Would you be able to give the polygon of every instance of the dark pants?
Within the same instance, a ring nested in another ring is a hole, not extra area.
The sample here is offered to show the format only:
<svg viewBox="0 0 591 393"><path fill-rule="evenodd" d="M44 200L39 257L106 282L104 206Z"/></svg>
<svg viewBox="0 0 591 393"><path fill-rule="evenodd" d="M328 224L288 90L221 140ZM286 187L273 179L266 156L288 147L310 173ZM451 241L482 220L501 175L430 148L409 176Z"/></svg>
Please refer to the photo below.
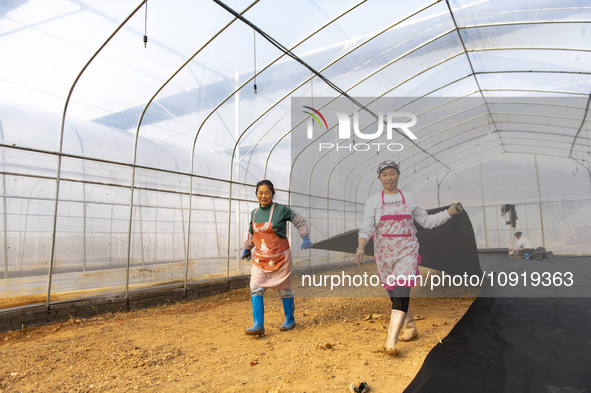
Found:
<svg viewBox="0 0 591 393"><path fill-rule="evenodd" d="M399 311L408 312L410 292L411 288L410 287L396 286L391 290L387 290L389 295L392 302L392 309L401 310Z"/></svg>

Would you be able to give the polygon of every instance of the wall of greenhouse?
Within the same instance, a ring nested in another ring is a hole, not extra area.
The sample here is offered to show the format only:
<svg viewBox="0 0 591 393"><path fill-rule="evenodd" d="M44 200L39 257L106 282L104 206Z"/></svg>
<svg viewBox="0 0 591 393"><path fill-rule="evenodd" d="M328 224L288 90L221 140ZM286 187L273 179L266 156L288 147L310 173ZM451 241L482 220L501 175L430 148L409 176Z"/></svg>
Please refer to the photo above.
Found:
<svg viewBox="0 0 591 393"><path fill-rule="evenodd" d="M63 155L59 186L59 204L55 205L57 155L35 149L8 146L2 146L1 260L0 287L3 308L91 296L125 293L134 290L171 284L181 286L191 283L249 274L249 266L239 260L250 211L257 205L254 185L236 183L177 172L138 167L115 162ZM431 208L462 201L471 219L479 249L513 247L513 231L522 230L536 247L541 246L558 254L591 254L590 196L591 186L589 168L573 160L537 155L506 154L450 174L430 179L413 191L424 208ZM309 220L313 242L328 238L359 227L365 202L291 193L280 189L275 199L281 203L288 203ZM296 268L303 269L350 262L351 254L318 250L299 251L300 240L291 236ZM515 204L518 219L515 227L506 224L500 208L505 204ZM366 190L368 196L380 190L376 178ZM403 168L400 187L405 189Z"/></svg>
<svg viewBox="0 0 591 393"><path fill-rule="evenodd" d="M516 229L524 232L533 243L557 254L591 254L591 166L590 87L591 42L587 33L591 8L574 0L533 3L518 1L476 2L468 0L398 2L394 8L392 1L235 1L87 0L48 2L24 0L0 3L0 311L94 297L123 296L145 289L167 287L185 290L191 285L248 276L250 265L239 260L251 210L257 206L254 185L264 177L275 182L277 202L289 204L309 221L312 242L322 240L359 227L366 199L381 188L374 169L385 158L401 162L400 188L414 193L424 209L462 202L470 216L479 249L512 248ZM419 139L397 132L376 133L372 142L404 146L400 150L340 155L338 147L320 155L312 143L340 140L344 145L364 141L390 98L400 103L395 106L421 119L412 129ZM292 229L290 236L296 269L325 268L351 262L351 253L299 249L300 241ZM347 119L361 121L361 132L338 138L332 102L344 105ZM323 128L306 115L301 104L328 115ZM506 224L500 207L513 204L518 218L515 226ZM308 124L315 136L299 146Z"/></svg>

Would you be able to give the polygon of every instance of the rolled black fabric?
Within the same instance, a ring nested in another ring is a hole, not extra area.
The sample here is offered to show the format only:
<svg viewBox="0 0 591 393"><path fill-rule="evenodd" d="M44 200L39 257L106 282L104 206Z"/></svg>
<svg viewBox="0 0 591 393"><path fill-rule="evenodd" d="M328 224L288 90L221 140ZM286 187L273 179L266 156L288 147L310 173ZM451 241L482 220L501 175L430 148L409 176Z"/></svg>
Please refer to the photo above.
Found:
<svg viewBox="0 0 591 393"><path fill-rule="evenodd" d="M474 232L468 215L465 211L455 216L446 223L436 228L427 230L415 223L419 245L419 253L421 257L421 265L430 268L452 274L473 274L482 275L481 271ZM358 242L358 230L355 229L316 243L311 248L327 250L355 253ZM371 239L365 247L365 255L374 255L374 244ZM430 214L434 214L450 207L449 206L426 210Z"/></svg>
<svg viewBox="0 0 591 393"><path fill-rule="evenodd" d="M454 216L446 223L438 227L431 229L424 229L415 222L415 226L417 229L417 237L419 241L419 253L422 260L420 265L451 274L472 274L481 275L482 273L480 266L477 247L473 228L467 213L465 212ZM449 206L426 210L430 214L435 214L444 210L448 210Z"/></svg>
<svg viewBox="0 0 591 393"><path fill-rule="evenodd" d="M318 249L351 253L355 253L358 243L358 230L354 229L340 234L324 240L314 242L312 249ZM365 254L373 256L373 242L371 239L365 247Z"/></svg>

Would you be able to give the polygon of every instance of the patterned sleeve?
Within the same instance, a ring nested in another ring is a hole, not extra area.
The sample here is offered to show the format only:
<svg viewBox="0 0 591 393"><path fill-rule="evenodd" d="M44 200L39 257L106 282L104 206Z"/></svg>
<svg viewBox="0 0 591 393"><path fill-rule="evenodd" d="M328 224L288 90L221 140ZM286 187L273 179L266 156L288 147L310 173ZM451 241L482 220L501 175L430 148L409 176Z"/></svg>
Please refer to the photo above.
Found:
<svg viewBox="0 0 591 393"><path fill-rule="evenodd" d="M252 225L254 210L253 210L250 215L249 229L248 230L246 234L246 238L244 242L244 248L248 249L252 249L254 247L254 243L252 242L253 230Z"/></svg>
<svg viewBox="0 0 591 393"><path fill-rule="evenodd" d="M442 225L451 219L451 217L447 211L447 209L435 214L428 214L428 212L418 205L413 195L410 194L406 196L407 204L411 205L413 219L422 227L426 229L431 229Z"/></svg>
<svg viewBox="0 0 591 393"><path fill-rule="evenodd" d="M291 221L292 223L296 228L300 237L306 236L309 235L309 229L307 223L301 215L292 210L292 212L293 212Z"/></svg>
<svg viewBox="0 0 591 393"><path fill-rule="evenodd" d="M244 248L250 250L253 248L254 248L254 244L252 241L252 234L247 232L247 236L244 242Z"/></svg>
<svg viewBox="0 0 591 393"><path fill-rule="evenodd" d="M376 213L381 203L381 194L378 199L375 195L368 199L364 209L363 221L361 226L358 232L358 237L364 238L368 240L371 239L375 232L376 228Z"/></svg>

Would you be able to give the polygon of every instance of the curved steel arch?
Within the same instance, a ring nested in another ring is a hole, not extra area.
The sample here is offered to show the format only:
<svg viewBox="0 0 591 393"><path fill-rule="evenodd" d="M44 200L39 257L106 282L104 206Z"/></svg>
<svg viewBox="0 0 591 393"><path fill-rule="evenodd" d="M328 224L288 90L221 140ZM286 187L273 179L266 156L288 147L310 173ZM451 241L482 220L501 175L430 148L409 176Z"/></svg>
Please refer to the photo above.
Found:
<svg viewBox="0 0 591 393"><path fill-rule="evenodd" d="M278 140L270 151L267 157L265 167L267 167L272 152L279 142ZM498 26L500 25L504 25L508 26L511 25L526 24L523 22L518 22L520 23L513 22L511 23L498 23L494 25ZM479 25L474 25L467 27L463 26L450 31L450 33L459 29L466 28L474 28L478 26ZM477 51L475 50L465 50L463 53L471 52L472 51ZM477 75L483 73L475 72L471 76ZM576 22L569 22L564 22L567 23L577 23ZM536 24L534 23L526 23L529 24ZM254 121L256 122L258 119Z"/></svg>
<svg viewBox="0 0 591 393"><path fill-rule="evenodd" d="M438 65L441 64L458 56L458 54L441 62L427 68L427 69L420 72L416 74L404 81L398 84L397 87L407 82ZM439 160L419 146L413 141L409 139L409 140L414 146L422 151L429 157L433 158L435 161L440 162ZM322 134L308 144L308 147L312 145L313 141L316 140L328 132L328 130ZM361 81L352 86L354 87L369 79L366 77ZM411 52L410 52L402 56L393 61L397 61L403 58ZM459 79L460 80L471 77L471 75L467 75ZM386 94L393 89L391 89L380 95L381 98ZM429 92L424 95L418 98L424 97L433 92ZM433 42L439 38L438 36L428 43ZM448 167L445 164L441 163L444 167ZM442 87L439 87L433 91L436 91ZM324 155L330 154L330 151ZM294 130L293 129L289 131L289 133ZM381 69L383 69L387 66L385 66ZM288 136L286 134L284 137ZM429 43L423 44L425 45ZM355 153L351 153L351 155Z"/></svg>
<svg viewBox="0 0 591 393"><path fill-rule="evenodd" d="M133 165L132 190L132 200L130 204L130 223L129 232L131 235L131 225L133 213L133 190L135 178L135 170L138 139L141 125L146 112L151 104L160 92L204 49L238 19L234 18L208 40L173 73L156 91L145 106L138 121L134 144ZM186 293L188 286L188 267L190 252L190 243L192 212L193 188L194 153L199 131L197 131L191 151L190 169L188 218L186 244L185 247L185 274L183 286ZM246 12L260 1L256 0L242 12ZM128 267L129 265L130 255L128 249ZM129 242L129 249L131 246L131 242Z"/></svg>
<svg viewBox="0 0 591 393"><path fill-rule="evenodd" d="M325 83L336 91L341 95L347 98L363 109L367 110L364 106L348 95L334 84L320 74L321 72L337 62L341 59L354 52L354 50L364 45L380 35L412 17L429 8L436 3L433 3L415 12L392 25L373 36L353 49L344 54L330 63L319 71L317 71L312 68L294 54L290 54L284 51L290 51L286 48L280 48L280 49L310 70L311 70L314 75L320 77ZM286 134L276 142L270 150L266 160L265 168L267 167L270 156L275 148L289 133ZM306 38L293 47L294 49L326 26L327 26L332 22L330 22ZM292 92L297 90L311 79L313 78L311 77L292 90ZM272 106L254 121L255 122L271 110L274 107ZM285 96L273 106L275 106L284 100L288 96ZM256 30L256 26L249 22L245 22ZM268 37L272 42L276 42L272 37ZM356 6L346 12L352 11Z"/></svg>
<svg viewBox="0 0 591 393"><path fill-rule="evenodd" d="M66 115L70 100L74 90L79 80L88 67L111 40L148 0L142 0L138 6L127 16L95 52L82 68L75 79L70 88L67 97L65 101L60 130L58 160L56 178L56 188L53 223L48 278L46 305L49 309L52 278L55 253L55 246L57 234L57 221L59 201L59 193L61 174L61 167L63 148L63 141ZM126 284L126 298L128 295ZM128 276L127 281L130 280ZM129 276L129 272L126 274ZM129 262L128 267L129 270Z"/></svg>
<svg viewBox="0 0 591 393"><path fill-rule="evenodd" d="M380 69L380 70L384 69L389 65L393 64L394 62L399 60L409 54L415 51L413 50L401 56L400 56L396 59L390 62L385 66ZM273 149L277 146L279 142L290 134L293 130L290 130L288 133L284 134L284 136L277 141L269 153L268 159ZM355 87L362 83L364 81L369 79L369 76L366 76L365 78L351 86L346 91L350 90ZM419 74L415 74L414 76L399 84L400 85L417 76L421 74L420 72ZM336 63L335 62L341 59L337 59L336 61L332 63L328 65L324 68L321 70L324 70ZM427 43L423 44L423 46L426 45L431 42L435 41L438 37ZM412 143L420 149L421 148L417 146L415 142L409 139L411 143ZM371 74L371 76L376 75L379 70ZM430 156L431 156L430 153L426 152L424 153ZM322 134L317 138L315 140L326 133ZM308 145L309 146L311 145L313 141ZM388 90L386 93L382 94L382 96L388 92ZM434 67L437 65L433 66ZM465 76L468 77L470 76ZM290 183L291 185L291 180Z"/></svg>
<svg viewBox="0 0 591 393"><path fill-rule="evenodd" d="M269 161L271 156L273 152L278 144L285 136L277 141L274 146L270 149L265 162L265 173L270 162ZM274 107L283 101L286 98L284 97L275 104L269 109L261 114L258 118L253 121L249 127L247 127L247 130L254 124L259 120ZM505 26L523 24L537 24L533 22L520 22L518 23L514 22L511 23L502 23L490 24L488 25L501 26ZM486 26L484 25L460 26L459 28L456 24L456 28L450 31L449 33L453 33L453 31L458 31L459 29L470 28L476 28L480 26ZM473 73L467 77L474 77L480 74L484 74L484 72L471 72ZM477 51L475 50L466 50L464 45L464 52L460 52L466 54L471 51ZM294 91L296 90L308 81L310 78L305 81L299 86L294 89ZM233 157L234 156L236 147L239 142L237 142L234 147ZM252 158L252 153L249 158L249 165ZM577 23L575 22L569 21L563 23ZM193 162L191 165L191 173L193 170ZM233 182L232 175L230 177L230 182ZM450 12L453 18L453 13L450 8ZM235 91L235 92L240 90L244 85ZM266 70L263 70L257 74L258 75ZM233 94L228 97L228 99L233 96ZM194 157L194 152L192 155L192 160ZM475 79L477 84L479 80ZM480 89L478 90L481 92L484 90ZM264 136L258 141L260 142ZM366 41L364 44L370 41ZM195 141L196 143L197 134ZM436 65L431 66L435 67ZM206 122L204 121L203 125ZM354 51L348 52L350 53ZM214 110L213 112L215 112L215 108ZM244 133L240 136L244 135ZM448 6L449 8L449 3Z"/></svg>
<svg viewBox="0 0 591 393"><path fill-rule="evenodd" d="M235 14L235 12L218 0L214 0L236 16L268 40L282 52L283 54L259 72L261 73L284 56L289 56L305 66L320 76L320 74L313 69L291 52L291 50L284 47L245 18L242 18ZM231 213L232 197L232 188L233 182L232 178L233 170L233 163L236 149L245 133L247 132L254 123L254 122L243 131L237 139L232 151L230 167L229 204L228 212ZM202 123L195 138L195 142L200 131L207 120L219 107L233 95L237 92L236 91L219 104L206 118ZM310 37L316 34L333 21L331 21L320 28L306 38L295 45L292 49L294 49L305 41ZM229 275L230 248L230 235L228 232L227 255L227 271ZM332 20L337 20L357 7L362 3L359 3L343 13ZM272 109L270 108L260 115L257 120L261 118ZM229 213L228 224L228 231L230 231L231 216ZM246 85L250 80L250 79L240 87L240 89ZM321 78L326 82L328 81L324 78ZM266 171L267 163L265 166L265 173Z"/></svg>

